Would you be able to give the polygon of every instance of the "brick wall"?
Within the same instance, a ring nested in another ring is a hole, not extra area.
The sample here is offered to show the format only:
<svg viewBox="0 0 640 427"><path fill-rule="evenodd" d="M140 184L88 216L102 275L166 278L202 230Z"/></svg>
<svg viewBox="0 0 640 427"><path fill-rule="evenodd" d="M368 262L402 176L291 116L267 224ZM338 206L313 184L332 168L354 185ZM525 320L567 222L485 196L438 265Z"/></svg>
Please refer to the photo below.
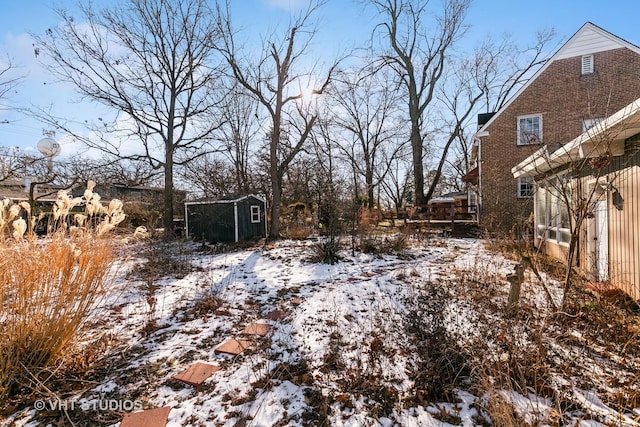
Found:
<svg viewBox="0 0 640 427"><path fill-rule="evenodd" d="M554 61L504 110L494 120L487 128L489 136L483 137L480 145L482 198L481 225L492 231L510 231L514 225L521 225L531 214L533 206L532 199L517 199L517 182L511 173L511 168L539 149L542 145L517 146L517 117L523 115L542 114L542 144L567 143L582 133L583 120L607 117L640 97L640 56L629 49L623 48L594 54L594 74L581 76L581 57L570 58Z"/></svg>

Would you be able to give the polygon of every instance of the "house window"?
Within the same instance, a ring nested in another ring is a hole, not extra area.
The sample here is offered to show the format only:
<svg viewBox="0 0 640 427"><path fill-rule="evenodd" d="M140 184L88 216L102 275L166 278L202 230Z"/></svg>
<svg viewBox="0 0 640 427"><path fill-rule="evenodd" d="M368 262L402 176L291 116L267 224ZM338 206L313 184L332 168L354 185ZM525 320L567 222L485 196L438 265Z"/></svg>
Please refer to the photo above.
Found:
<svg viewBox="0 0 640 427"><path fill-rule="evenodd" d="M547 198L546 191L545 187L538 187L535 191L535 209L536 231L536 237L541 239L545 237L547 226L546 211L547 213L546 198Z"/></svg>
<svg viewBox="0 0 640 427"><path fill-rule="evenodd" d="M469 188L468 193L468 213L476 213L477 211L477 194L475 190Z"/></svg>
<svg viewBox="0 0 640 427"><path fill-rule="evenodd" d="M581 59L581 75L588 75L593 73L594 71L594 59L593 55L584 55Z"/></svg>
<svg viewBox="0 0 640 427"><path fill-rule="evenodd" d="M534 180L530 177L521 177L517 179L517 198L532 198L534 194Z"/></svg>
<svg viewBox="0 0 640 427"><path fill-rule="evenodd" d="M595 118L597 119L584 119L582 125L582 131L585 132L600 123L604 119L600 118Z"/></svg>
<svg viewBox="0 0 640 427"><path fill-rule="evenodd" d="M571 234L571 228L569 207L567 203L572 199L571 188L570 184L564 182L564 177L557 177L540 184L535 192L535 206L536 234L538 238L545 239L559 244L566 245L570 244Z"/></svg>
<svg viewBox="0 0 640 427"><path fill-rule="evenodd" d="M251 208L251 223L260 223L260 206L256 205L252 205Z"/></svg>
<svg viewBox="0 0 640 427"><path fill-rule="evenodd" d="M541 143L542 137L542 115L536 115L522 116L518 117L517 128L518 138L517 145L528 145Z"/></svg>

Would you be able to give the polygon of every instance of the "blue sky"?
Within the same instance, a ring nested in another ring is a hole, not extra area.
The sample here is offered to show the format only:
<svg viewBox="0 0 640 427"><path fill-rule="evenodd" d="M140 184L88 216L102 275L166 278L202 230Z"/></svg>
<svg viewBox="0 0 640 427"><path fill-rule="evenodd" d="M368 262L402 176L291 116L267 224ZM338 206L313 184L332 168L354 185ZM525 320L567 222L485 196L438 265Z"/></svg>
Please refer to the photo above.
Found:
<svg viewBox="0 0 640 427"><path fill-rule="evenodd" d="M3 60L7 54L27 77L9 99L0 100L0 145L33 149L42 135L43 125L10 109L12 107L34 104L73 115L79 109L72 92L55 84L37 62L28 32L43 33L47 28L57 25L57 17L53 10L54 4L72 8L76 1L60 0L30 0L8 1L4 0L0 17L0 56ZM470 27L466 42L470 46L490 34L497 38L509 33L524 45L533 40L537 30L555 28L557 42L565 41L586 22L590 21L636 45L640 45L640 26L636 23L640 12L640 2L629 0L539 0L535 2L524 2L517 0L475 0L466 21ZM320 20L319 33L313 48L313 58L330 62L337 54L363 44L368 39L375 20L364 12L360 2L349 0L328 0L316 17ZM246 38L256 37L256 42L259 46L259 34L287 25L292 13L307 4L309 0L231 0L234 25L242 27ZM69 155L75 148L63 144L63 155ZM93 0L99 5L110 5L110 0Z"/></svg>

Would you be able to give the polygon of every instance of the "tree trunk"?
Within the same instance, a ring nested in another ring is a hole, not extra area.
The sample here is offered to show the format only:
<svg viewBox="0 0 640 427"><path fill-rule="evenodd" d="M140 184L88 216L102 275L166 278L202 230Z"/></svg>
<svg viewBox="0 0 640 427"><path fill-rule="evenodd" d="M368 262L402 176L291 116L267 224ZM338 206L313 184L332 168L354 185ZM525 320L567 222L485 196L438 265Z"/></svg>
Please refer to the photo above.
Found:
<svg viewBox="0 0 640 427"><path fill-rule="evenodd" d="M563 311L566 311L569 299L568 295L571 289L572 273L576 251L577 242L579 238L578 231L572 232L567 258L562 300L561 306ZM579 231L579 228L575 229Z"/></svg>
<svg viewBox="0 0 640 427"><path fill-rule="evenodd" d="M273 119L273 126L270 144L270 177L272 192L271 219L271 225L269 235L272 238L278 238L280 235L280 218L281 206L282 182L279 171L278 146L280 142L280 122L281 120L278 107L276 109L276 113Z"/></svg>
<svg viewBox="0 0 640 427"><path fill-rule="evenodd" d="M444 148L435 174L429 188L428 192L424 198L428 201L432 197L438 183L440 179L442 174L442 170L446 160L449 149L451 145L454 141L459 133L459 127L456 125L456 129L447 142Z"/></svg>
<svg viewBox="0 0 640 427"><path fill-rule="evenodd" d="M271 225L269 235L272 238L278 238L280 235L280 225L281 203L281 197L282 189L281 184L278 179L272 180L272 191L271 220Z"/></svg>
<svg viewBox="0 0 640 427"><path fill-rule="evenodd" d="M373 175L373 171L370 167L366 172L366 177L367 195L368 199L367 204L369 212L373 209L374 205L374 199L375 197L374 192Z"/></svg>
<svg viewBox="0 0 640 427"><path fill-rule="evenodd" d="M173 223L173 149L172 145L166 145L165 150L164 178L163 207L163 220L164 234L165 238L174 238L173 232L174 230Z"/></svg>
<svg viewBox="0 0 640 427"><path fill-rule="evenodd" d="M412 122L417 122L412 124L412 129L410 139L412 150L412 157L414 180L415 206L426 205L427 201L424 194L424 179L423 156L423 150L422 139L419 128L417 124L418 119L412 117Z"/></svg>

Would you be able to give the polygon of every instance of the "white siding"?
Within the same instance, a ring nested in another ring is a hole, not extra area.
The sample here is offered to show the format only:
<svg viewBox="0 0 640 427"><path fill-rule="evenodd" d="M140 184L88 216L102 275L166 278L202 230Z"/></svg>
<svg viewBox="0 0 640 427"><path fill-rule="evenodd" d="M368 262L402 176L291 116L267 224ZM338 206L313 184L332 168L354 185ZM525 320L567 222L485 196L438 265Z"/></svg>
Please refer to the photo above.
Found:
<svg viewBox="0 0 640 427"><path fill-rule="evenodd" d="M516 99L529 87L536 78L540 75L556 60L586 55L609 50L625 47L640 55L640 48L600 28L589 22L587 22L518 90L502 107L493 117L479 129L478 133L484 132L511 104ZM594 68L597 69L598 65L594 63Z"/></svg>
<svg viewBox="0 0 640 427"><path fill-rule="evenodd" d="M622 43L614 37L595 28L590 26L585 26L577 33L572 38L564 47L560 49L554 59L563 59L595 53L619 48L628 47L626 44Z"/></svg>

